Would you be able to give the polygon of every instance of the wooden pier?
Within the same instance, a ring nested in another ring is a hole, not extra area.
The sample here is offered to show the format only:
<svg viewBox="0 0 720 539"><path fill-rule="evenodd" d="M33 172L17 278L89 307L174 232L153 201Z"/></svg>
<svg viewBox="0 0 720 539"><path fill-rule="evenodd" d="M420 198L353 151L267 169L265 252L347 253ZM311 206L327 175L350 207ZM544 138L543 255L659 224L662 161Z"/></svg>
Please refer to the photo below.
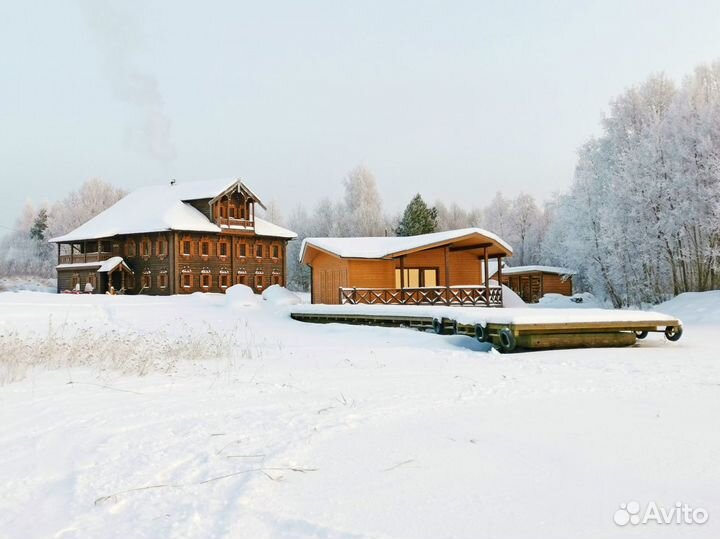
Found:
<svg viewBox="0 0 720 539"><path fill-rule="evenodd" d="M638 339L644 339L651 332L664 333L668 340L677 341L682 335L682 323L678 320L665 317L659 318L649 312L646 320L595 321L526 323L468 322L466 317L459 321L445 312L443 316L432 316L427 313L377 313L353 311L343 312L337 309L329 311L309 309L304 310L299 307L291 311L291 317L299 321L313 323L335 323L389 327L402 327L434 332L438 334L454 334L470 336L481 342L490 343L502 352L512 352L518 349L538 350L578 348L619 347L634 345Z"/></svg>

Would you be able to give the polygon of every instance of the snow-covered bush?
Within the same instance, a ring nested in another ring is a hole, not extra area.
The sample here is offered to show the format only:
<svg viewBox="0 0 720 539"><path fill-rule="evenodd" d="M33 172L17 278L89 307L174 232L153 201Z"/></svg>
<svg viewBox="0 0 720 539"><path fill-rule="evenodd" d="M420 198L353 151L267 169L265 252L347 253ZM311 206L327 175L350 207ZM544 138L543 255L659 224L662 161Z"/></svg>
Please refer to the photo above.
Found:
<svg viewBox="0 0 720 539"><path fill-rule="evenodd" d="M226 296L225 301L226 305L230 307L243 307L254 306L258 304L258 296L254 294L253 290L249 287L241 284L237 284L227 289L225 293Z"/></svg>
<svg viewBox="0 0 720 539"><path fill-rule="evenodd" d="M527 306L520 296L507 286L503 285L502 288L503 298L503 307L521 308Z"/></svg>
<svg viewBox="0 0 720 539"><path fill-rule="evenodd" d="M262 298L269 303L275 305L295 305L301 303L301 299L296 294L279 285L272 285L262 292Z"/></svg>

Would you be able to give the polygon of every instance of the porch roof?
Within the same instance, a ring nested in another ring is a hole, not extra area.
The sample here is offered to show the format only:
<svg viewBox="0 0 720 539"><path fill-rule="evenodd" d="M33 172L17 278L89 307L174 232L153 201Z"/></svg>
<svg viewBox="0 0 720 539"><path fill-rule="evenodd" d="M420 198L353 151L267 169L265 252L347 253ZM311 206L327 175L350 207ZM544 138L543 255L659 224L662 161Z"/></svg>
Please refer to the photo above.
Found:
<svg viewBox="0 0 720 539"><path fill-rule="evenodd" d="M404 237L306 238L303 242L300 254L300 259L305 262L309 247L342 258L371 259L391 259L415 252L438 247L450 246L452 249L464 251L487 248L490 256L511 256L513 251L511 246L494 233L477 227Z"/></svg>
<svg viewBox="0 0 720 539"><path fill-rule="evenodd" d="M94 262L85 262L60 264L56 266L56 270L90 269L97 268L96 272L109 272L120 266L131 273L134 273L121 256L119 257L112 257L104 261Z"/></svg>

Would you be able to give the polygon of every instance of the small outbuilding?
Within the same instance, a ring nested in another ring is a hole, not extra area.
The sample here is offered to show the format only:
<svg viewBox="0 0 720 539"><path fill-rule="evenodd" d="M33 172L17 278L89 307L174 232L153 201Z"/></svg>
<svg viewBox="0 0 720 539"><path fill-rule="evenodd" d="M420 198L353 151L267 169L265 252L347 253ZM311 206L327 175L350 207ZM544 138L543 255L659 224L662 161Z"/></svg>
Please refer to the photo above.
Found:
<svg viewBox="0 0 720 539"><path fill-rule="evenodd" d="M301 246L300 260L311 268L311 303L336 304L341 303L431 305L436 304L502 306L502 288L496 283L492 284L488 278L502 263L503 258L512 255L512 248L495 234L477 227L405 237L306 238Z"/></svg>
<svg viewBox="0 0 720 539"><path fill-rule="evenodd" d="M569 296L573 294L572 276L577 272L568 268L548 266L533 265L529 266L504 267L501 274L495 274L491 277L509 287L527 303L537 303L544 294L553 293Z"/></svg>

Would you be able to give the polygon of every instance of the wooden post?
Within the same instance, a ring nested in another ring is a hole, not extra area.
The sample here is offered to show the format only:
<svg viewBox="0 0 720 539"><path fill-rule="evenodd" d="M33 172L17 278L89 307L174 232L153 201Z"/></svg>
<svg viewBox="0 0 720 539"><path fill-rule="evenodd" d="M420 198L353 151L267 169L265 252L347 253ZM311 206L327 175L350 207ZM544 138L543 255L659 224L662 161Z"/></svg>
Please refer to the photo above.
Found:
<svg viewBox="0 0 720 539"><path fill-rule="evenodd" d="M490 284L489 267L488 250L486 246L483 250L484 272L484 281L485 289L484 293L486 306L489 307L490 305Z"/></svg>
<svg viewBox="0 0 720 539"><path fill-rule="evenodd" d="M87 243L85 240L83 243L84 258L84 262L87 262Z"/></svg>
<svg viewBox="0 0 720 539"><path fill-rule="evenodd" d="M126 277L124 269L120 268L121 274L121 288L123 292L124 294L125 292L125 279Z"/></svg>
<svg viewBox="0 0 720 539"><path fill-rule="evenodd" d="M449 290L450 286L450 277L449 250L449 246L444 247L444 256L445 274L446 300L446 304L449 304L450 298L450 294Z"/></svg>
<svg viewBox="0 0 720 539"><path fill-rule="evenodd" d="M404 261L405 257L401 255L400 260L400 267L401 275L400 277L401 289L405 289L405 273L404 275L405 268Z"/></svg>
<svg viewBox="0 0 720 539"><path fill-rule="evenodd" d="M230 195L227 196L226 209L226 216L228 228L229 228L230 224L230 216L229 212L230 206Z"/></svg>

